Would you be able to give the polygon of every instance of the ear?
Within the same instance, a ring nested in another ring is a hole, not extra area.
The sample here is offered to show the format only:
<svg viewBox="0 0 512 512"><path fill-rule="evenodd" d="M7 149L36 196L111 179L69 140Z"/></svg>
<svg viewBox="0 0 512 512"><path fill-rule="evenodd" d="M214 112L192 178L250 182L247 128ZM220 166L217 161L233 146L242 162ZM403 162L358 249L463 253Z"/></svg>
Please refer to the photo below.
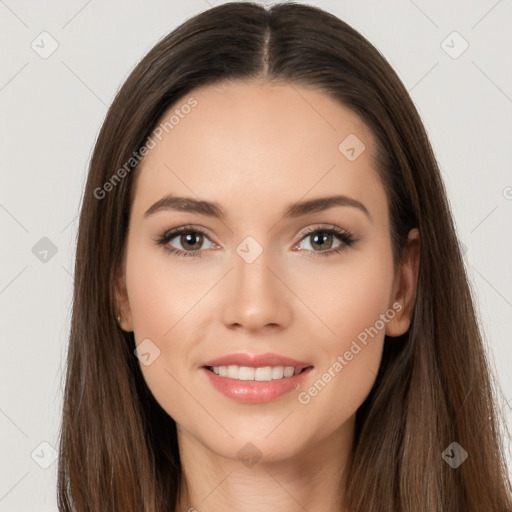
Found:
<svg viewBox="0 0 512 512"><path fill-rule="evenodd" d="M116 303L116 319L121 329L128 332L133 331L133 321L128 296L126 284L124 262L122 266L117 272L114 283L114 292ZM117 317L121 317L118 320Z"/></svg>
<svg viewBox="0 0 512 512"><path fill-rule="evenodd" d="M417 290L417 286L420 257L420 242L418 229L414 228L409 232L407 244L403 251L402 259L395 277L391 306L395 304L394 310L397 312L394 318L389 321L386 325L386 335L393 337L399 336L405 333L409 328L413 313Z"/></svg>

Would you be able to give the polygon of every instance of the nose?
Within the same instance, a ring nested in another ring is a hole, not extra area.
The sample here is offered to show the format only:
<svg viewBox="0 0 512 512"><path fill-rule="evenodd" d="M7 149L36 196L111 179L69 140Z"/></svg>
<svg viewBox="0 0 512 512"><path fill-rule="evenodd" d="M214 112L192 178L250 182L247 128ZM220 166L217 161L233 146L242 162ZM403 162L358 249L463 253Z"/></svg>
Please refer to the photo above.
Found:
<svg viewBox="0 0 512 512"><path fill-rule="evenodd" d="M250 331L271 330L277 331L286 328L292 319L292 306L293 296L285 284L286 280L276 262L272 262L270 252L264 250L256 260L249 263L237 254L234 255L234 265L222 294L223 302L223 321L227 327Z"/></svg>

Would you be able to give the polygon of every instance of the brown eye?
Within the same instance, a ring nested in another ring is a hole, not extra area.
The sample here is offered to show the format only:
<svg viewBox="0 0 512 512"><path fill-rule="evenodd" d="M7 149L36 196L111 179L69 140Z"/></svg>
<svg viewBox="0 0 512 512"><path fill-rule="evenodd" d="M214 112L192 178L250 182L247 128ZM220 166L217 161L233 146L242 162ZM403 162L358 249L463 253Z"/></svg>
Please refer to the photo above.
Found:
<svg viewBox="0 0 512 512"><path fill-rule="evenodd" d="M168 251L178 256L197 256L199 257L204 256L207 251L202 249L209 249L214 245L207 235L198 228L194 228L185 226L180 228L169 230L154 240L158 245L162 246ZM205 247L204 246L205 241L208 241L210 245Z"/></svg>
<svg viewBox="0 0 512 512"><path fill-rule="evenodd" d="M333 244L333 240L334 236L332 233L320 232L320 231L312 235L309 235L310 240L312 240L311 246L314 248L318 248L321 250L327 250L331 248Z"/></svg>
<svg viewBox="0 0 512 512"><path fill-rule="evenodd" d="M202 245L204 240L204 236L200 233L194 232L190 232L188 233L179 235L180 242L184 250L199 250Z"/></svg>
<svg viewBox="0 0 512 512"><path fill-rule="evenodd" d="M304 233L297 247L301 250L305 250L308 256L328 256L338 254L345 250L357 241L352 234L345 229L333 226L327 227L318 227L315 229L310 229Z"/></svg>

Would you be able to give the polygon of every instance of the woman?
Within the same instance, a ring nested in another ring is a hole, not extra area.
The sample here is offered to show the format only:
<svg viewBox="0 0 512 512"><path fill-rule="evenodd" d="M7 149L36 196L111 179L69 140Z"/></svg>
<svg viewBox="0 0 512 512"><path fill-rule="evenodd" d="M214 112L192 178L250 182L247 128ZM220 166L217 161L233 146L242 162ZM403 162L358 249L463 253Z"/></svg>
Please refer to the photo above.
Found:
<svg viewBox="0 0 512 512"><path fill-rule="evenodd" d="M60 511L275 510L406 512L511 511L511 490L503 457L494 390L454 227L440 173L418 113L399 78L373 46L344 22L317 8L289 3L269 8L243 2L220 5L189 19L155 46L128 77L108 112L93 153L80 219L76 261L74 299L60 449L58 490Z"/></svg>

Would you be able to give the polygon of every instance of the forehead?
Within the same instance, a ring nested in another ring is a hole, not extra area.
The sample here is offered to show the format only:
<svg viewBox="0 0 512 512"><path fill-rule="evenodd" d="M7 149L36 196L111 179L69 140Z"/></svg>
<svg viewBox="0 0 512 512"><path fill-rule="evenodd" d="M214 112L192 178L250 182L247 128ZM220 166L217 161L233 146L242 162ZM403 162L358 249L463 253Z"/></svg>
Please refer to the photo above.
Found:
<svg viewBox="0 0 512 512"><path fill-rule="evenodd" d="M151 136L155 144L136 171L134 209L147 208L167 192L221 201L240 206L257 206L265 198L273 204L294 202L305 196L323 195L334 191L375 200L378 194L383 194L374 165L375 146L372 133L356 114L320 90L286 83L273 84L256 81L245 83L233 83L203 87L195 90L172 106L162 117L155 128L160 127L160 137ZM192 108L181 108L193 104Z"/></svg>

